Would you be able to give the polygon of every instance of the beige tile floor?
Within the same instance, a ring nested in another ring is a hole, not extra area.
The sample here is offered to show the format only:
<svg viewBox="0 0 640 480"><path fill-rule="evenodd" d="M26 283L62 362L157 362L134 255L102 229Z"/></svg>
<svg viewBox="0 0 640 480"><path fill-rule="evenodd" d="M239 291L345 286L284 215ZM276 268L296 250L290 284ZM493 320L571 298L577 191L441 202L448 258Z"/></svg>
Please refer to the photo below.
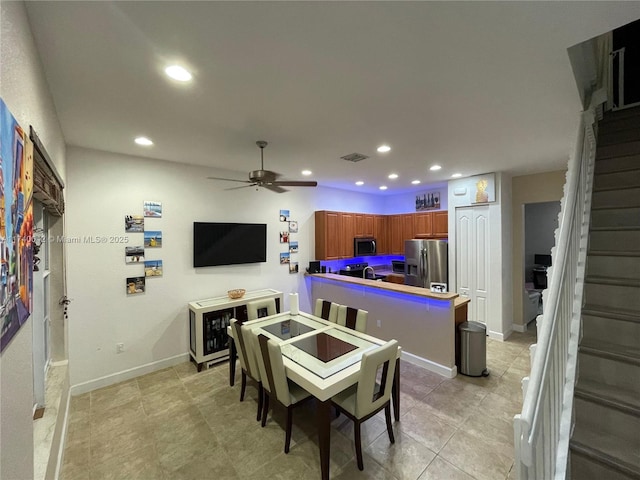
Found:
<svg viewBox="0 0 640 480"><path fill-rule="evenodd" d="M314 418L314 405L312 401L295 409L293 438L290 453L284 455L284 412L276 409L264 429L255 421L257 390L249 384L244 402L239 402L239 381L233 388L228 386L228 364L223 364L198 373L192 363L183 364L72 398L61 480L92 479L162 480L197 479L302 479L319 478L319 458ZM534 333L514 334L505 342L487 339L487 362L491 375L485 379L460 376L449 380L403 361L401 365L401 420L394 423L396 444L390 445L382 412L363 424L364 471L360 472L355 464L352 422L342 415L333 421L331 436L331 477L337 479L392 479L429 480L510 479L514 456L512 418L520 409L522 398L520 380L529 373L529 345L535 341Z"/></svg>

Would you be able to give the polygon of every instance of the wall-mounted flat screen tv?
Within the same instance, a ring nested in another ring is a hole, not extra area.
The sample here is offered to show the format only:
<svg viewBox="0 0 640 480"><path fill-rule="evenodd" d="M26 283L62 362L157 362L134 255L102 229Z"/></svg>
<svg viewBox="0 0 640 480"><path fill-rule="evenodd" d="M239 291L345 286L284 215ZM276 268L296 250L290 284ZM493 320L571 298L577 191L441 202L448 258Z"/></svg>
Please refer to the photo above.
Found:
<svg viewBox="0 0 640 480"><path fill-rule="evenodd" d="M266 262L267 238L266 232L267 228L266 224L230 223L216 223L194 222L194 252L193 261L194 267L199 267L253 263Z"/></svg>

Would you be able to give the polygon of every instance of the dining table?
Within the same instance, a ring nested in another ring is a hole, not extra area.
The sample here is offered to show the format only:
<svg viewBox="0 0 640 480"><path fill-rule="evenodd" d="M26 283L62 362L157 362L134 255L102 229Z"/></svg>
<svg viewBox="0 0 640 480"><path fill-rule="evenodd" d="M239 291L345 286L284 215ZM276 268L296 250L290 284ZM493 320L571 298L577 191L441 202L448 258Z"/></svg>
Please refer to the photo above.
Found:
<svg viewBox="0 0 640 480"><path fill-rule="evenodd" d="M329 480L331 405L332 397L358 382L362 355L384 344L387 340L382 340L323 319L308 313L300 311L296 314L285 312L249 321L245 321L241 324L252 329L259 329L259 333L279 343L287 377L303 388L317 399L317 426L322 480ZM391 396L395 420L398 421L400 416L400 382L399 361L402 348L398 348ZM230 358L230 386L234 384L237 352L232 328L228 327Z"/></svg>

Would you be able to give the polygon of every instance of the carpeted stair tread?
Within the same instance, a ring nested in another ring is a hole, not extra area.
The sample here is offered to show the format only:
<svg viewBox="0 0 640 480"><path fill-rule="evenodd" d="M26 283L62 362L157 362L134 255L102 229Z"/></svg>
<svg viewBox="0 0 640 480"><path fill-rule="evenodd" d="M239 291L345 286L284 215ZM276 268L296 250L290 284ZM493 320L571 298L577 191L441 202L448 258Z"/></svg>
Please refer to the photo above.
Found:
<svg viewBox="0 0 640 480"><path fill-rule="evenodd" d="M617 444L611 441L607 442L604 448L597 448L593 445L600 445L594 442L604 439L597 432L581 433L578 440L575 435L570 441L570 448L571 452L591 459L623 473L627 475L631 479L640 480L640 463L634 454L629 455L627 452L616 451Z"/></svg>
<svg viewBox="0 0 640 480"><path fill-rule="evenodd" d="M598 403L624 412L640 418L640 398L638 398L637 393L624 389L587 380L579 379L578 383L575 388L575 395L586 400Z"/></svg>
<svg viewBox="0 0 640 480"><path fill-rule="evenodd" d="M583 339L579 346L579 352L597 356L631 364L640 366L640 348L631 346L617 344L590 339Z"/></svg>

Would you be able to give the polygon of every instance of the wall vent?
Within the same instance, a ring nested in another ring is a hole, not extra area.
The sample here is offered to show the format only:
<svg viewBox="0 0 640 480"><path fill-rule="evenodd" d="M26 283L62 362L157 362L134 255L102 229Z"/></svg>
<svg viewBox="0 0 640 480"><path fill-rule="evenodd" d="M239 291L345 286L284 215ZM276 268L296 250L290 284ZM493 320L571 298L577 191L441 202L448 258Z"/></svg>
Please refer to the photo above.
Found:
<svg viewBox="0 0 640 480"><path fill-rule="evenodd" d="M357 153L353 153L340 157L341 159L352 162L358 162L363 160L369 158L368 156L363 154Z"/></svg>

